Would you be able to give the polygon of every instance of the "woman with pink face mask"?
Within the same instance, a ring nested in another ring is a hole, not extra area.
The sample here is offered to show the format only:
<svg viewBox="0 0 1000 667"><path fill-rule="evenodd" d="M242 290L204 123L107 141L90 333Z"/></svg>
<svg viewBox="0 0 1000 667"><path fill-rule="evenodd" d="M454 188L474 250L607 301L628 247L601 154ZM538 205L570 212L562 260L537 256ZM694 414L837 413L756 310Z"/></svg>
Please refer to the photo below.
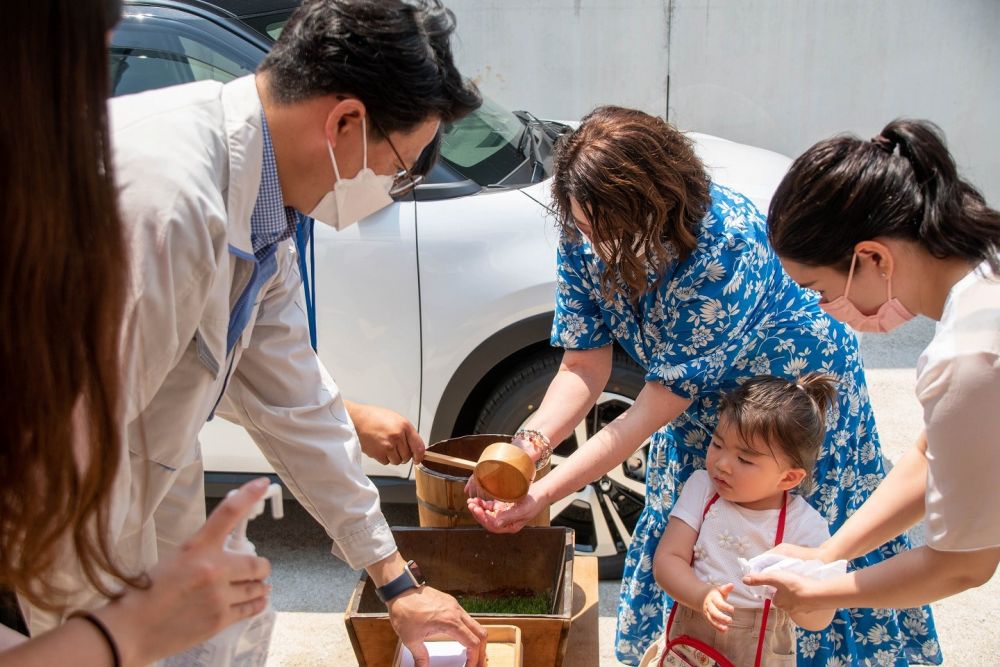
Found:
<svg viewBox="0 0 1000 667"><path fill-rule="evenodd" d="M938 321L935 336L918 360L916 392L924 411L925 431L862 507L821 547L811 550L785 545L777 549L795 556L831 561L863 554L926 518L926 545L830 581L807 580L788 574L750 576L745 583L776 586L775 605L793 612L848 607L905 608L932 602L989 581L1000 561L1000 461L1000 216L1000 212L987 206L981 194L960 176L937 127L926 121L896 120L869 142L843 135L816 144L795 161L773 198L768 218L768 235L788 274L801 285L819 291L827 313L864 332L888 332L919 313Z"/></svg>

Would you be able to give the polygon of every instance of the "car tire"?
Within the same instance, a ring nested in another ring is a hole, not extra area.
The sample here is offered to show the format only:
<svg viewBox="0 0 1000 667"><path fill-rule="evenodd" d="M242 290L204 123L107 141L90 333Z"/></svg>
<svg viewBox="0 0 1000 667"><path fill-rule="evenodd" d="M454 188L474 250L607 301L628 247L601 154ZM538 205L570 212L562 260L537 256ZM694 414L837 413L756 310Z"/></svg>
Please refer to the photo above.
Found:
<svg viewBox="0 0 1000 667"><path fill-rule="evenodd" d="M599 576L603 579L620 579L632 531L644 506L647 441L640 446L632 456L600 479L554 504L551 509L552 524L570 527L576 531L577 554L599 556ZM547 350L522 362L500 380L484 402L475 424L476 433L515 433L538 407L560 364L562 353L557 350ZM584 420L569 437L555 448L552 460L555 466L576 450L580 440L590 437L631 405L645 384L644 371L617 346L613 353L613 370L607 386Z"/></svg>

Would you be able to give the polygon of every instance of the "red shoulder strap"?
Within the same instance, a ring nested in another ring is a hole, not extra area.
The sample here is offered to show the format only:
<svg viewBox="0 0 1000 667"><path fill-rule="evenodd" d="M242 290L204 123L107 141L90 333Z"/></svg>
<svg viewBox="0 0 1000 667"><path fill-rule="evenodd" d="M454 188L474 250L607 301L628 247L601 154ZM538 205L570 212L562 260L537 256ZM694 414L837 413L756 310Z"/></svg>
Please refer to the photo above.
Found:
<svg viewBox="0 0 1000 667"><path fill-rule="evenodd" d="M703 511L703 520L712 506L720 497L718 493L717 493L707 502Z"/></svg>
<svg viewBox="0 0 1000 667"><path fill-rule="evenodd" d="M671 609L665 631L668 638L674 618L677 604L675 600L675 602ZM716 493L709 499L704 508L703 513L703 520L712 506L720 497L718 493ZM693 553L690 564L693 566L694 562L694 556Z"/></svg>
<svg viewBox="0 0 1000 667"><path fill-rule="evenodd" d="M783 500L779 515L775 541L775 546L779 545L783 540L786 518L787 513L788 493L786 490L783 495Z"/></svg>
<svg viewBox="0 0 1000 667"><path fill-rule="evenodd" d="M755 661L755 667L759 667L761 663L763 650L766 636L766 630L767 622L771 606L771 599L766 599L763 608L761 626L758 642ZM782 505L779 514L775 542L775 547L782 542L784 533L787 510L788 492L784 491Z"/></svg>

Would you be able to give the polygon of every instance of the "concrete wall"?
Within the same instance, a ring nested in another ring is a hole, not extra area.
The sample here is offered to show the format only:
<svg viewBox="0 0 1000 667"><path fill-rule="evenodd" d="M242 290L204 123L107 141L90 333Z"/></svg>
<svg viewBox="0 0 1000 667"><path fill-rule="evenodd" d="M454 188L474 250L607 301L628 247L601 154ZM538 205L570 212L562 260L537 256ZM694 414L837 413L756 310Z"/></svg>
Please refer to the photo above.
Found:
<svg viewBox="0 0 1000 667"><path fill-rule="evenodd" d="M463 72L476 79L485 93L512 109L528 109L540 117L573 120L599 104L616 103L664 114L667 102L668 20L669 2L660 0L444 0L457 16L459 41L456 51Z"/></svg>
<svg viewBox="0 0 1000 667"><path fill-rule="evenodd" d="M1000 0L487 0L445 0L458 16L460 42L457 49L461 68L479 81L483 91L510 108L524 108L546 118L577 118L597 104L617 103L666 116L680 127L769 148L793 156L820 139L845 130L869 137L895 116L925 117L941 125L964 174L980 187L993 207L1000 204Z"/></svg>

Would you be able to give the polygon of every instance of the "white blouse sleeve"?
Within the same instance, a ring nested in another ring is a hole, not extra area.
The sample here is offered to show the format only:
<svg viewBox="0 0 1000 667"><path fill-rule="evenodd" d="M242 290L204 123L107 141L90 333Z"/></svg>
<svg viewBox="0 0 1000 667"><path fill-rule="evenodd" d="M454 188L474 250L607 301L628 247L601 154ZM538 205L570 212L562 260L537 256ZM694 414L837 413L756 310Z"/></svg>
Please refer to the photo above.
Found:
<svg viewBox="0 0 1000 667"><path fill-rule="evenodd" d="M1000 358L991 351L949 356L921 370L917 385L917 395L923 407L927 439L928 479L925 499L927 528L927 545L939 550L956 551L976 550L1000 546L1000 391Z"/></svg>

